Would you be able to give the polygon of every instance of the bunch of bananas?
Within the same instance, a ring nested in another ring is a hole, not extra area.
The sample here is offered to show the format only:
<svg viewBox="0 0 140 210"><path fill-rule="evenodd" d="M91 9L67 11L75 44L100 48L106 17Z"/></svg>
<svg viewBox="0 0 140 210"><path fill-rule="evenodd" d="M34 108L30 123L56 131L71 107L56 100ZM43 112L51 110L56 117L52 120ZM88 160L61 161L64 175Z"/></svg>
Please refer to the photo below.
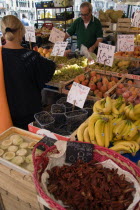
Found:
<svg viewBox="0 0 140 210"><path fill-rule="evenodd" d="M138 104L134 106L131 104L127 105L129 106L125 106L124 110L126 117L134 121L140 119L140 104Z"/></svg>
<svg viewBox="0 0 140 210"><path fill-rule="evenodd" d="M77 131L77 137L79 141L87 142L99 145L100 146L110 147L109 146L110 142L112 139L112 120L110 116L102 115L93 113L90 117L89 120L85 122L80 125Z"/></svg>
<svg viewBox="0 0 140 210"><path fill-rule="evenodd" d="M127 106L126 105L124 99L121 97L115 100L107 96L107 97L96 102L93 107L93 113L88 120L80 125L77 131L77 137L79 141L87 142L99 145L100 146L109 147L110 143L111 141L113 145L110 149L111 149L118 152L129 153L136 153L140 148L140 104L134 106L131 104Z"/></svg>

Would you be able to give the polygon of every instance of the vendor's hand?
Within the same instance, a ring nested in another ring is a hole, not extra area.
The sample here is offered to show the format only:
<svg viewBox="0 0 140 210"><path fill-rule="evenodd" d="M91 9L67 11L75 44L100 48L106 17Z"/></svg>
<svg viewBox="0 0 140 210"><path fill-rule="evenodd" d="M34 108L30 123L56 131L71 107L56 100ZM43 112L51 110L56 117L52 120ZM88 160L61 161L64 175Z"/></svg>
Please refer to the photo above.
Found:
<svg viewBox="0 0 140 210"><path fill-rule="evenodd" d="M95 48L93 45L91 48L90 46L89 50L88 48L89 52L94 52Z"/></svg>

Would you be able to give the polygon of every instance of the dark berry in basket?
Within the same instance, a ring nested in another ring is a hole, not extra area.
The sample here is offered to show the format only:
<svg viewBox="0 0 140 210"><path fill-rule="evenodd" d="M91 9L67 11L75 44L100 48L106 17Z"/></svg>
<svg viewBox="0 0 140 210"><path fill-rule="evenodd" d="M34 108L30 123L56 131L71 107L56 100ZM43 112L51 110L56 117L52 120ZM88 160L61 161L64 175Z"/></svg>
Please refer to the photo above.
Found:
<svg viewBox="0 0 140 210"><path fill-rule="evenodd" d="M95 164L95 161L91 161L88 163L78 160L77 162L71 165L64 165L60 167L56 166L51 169L52 170L47 170L49 176L47 188L50 193L53 194L56 200L60 200L66 205L67 205L66 209L73 210L126 210L131 203L132 203L134 198L132 194L135 192L134 184L129 182L125 180L125 175L118 175L116 169L103 168L102 164Z"/></svg>
<svg viewBox="0 0 140 210"><path fill-rule="evenodd" d="M50 123L54 121L52 120L54 120L52 116L47 113L48 114L42 113L36 115L38 116L36 117L39 123L43 125L45 124L49 124Z"/></svg>

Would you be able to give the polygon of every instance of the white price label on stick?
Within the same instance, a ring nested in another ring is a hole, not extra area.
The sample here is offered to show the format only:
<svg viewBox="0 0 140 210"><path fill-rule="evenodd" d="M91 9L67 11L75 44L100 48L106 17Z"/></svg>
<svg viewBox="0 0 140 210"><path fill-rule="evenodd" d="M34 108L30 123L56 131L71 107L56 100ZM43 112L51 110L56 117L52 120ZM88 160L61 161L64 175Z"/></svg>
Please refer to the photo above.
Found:
<svg viewBox="0 0 140 210"><path fill-rule="evenodd" d="M97 62L103 64L104 64L111 67L113 63L114 58L115 46L110 45L102 43L99 43L98 51L97 56Z"/></svg>
<svg viewBox="0 0 140 210"><path fill-rule="evenodd" d="M35 30L34 27L30 26L25 26L26 33L25 34L25 41L34 42L36 42Z"/></svg>
<svg viewBox="0 0 140 210"><path fill-rule="evenodd" d="M67 46L68 42L56 42L54 46L52 51L51 56L64 56L64 53Z"/></svg>
<svg viewBox="0 0 140 210"><path fill-rule="evenodd" d="M124 51L122 52L134 51L134 35L118 35L117 44L117 51Z"/></svg>
<svg viewBox="0 0 140 210"><path fill-rule="evenodd" d="M78 107L83 108L85 101L90 90L90 88L88 87L75 82L73 82L72 86L68 94L67 98L67 102L71 103L72 104L73 104Z"/></svg>
<svg viewBox="0 0 140 210"><path fill-rule="evenodd" d="M136 27L140 28L140 10L136 11L135 10L134 16L132 20L132 26L134 27Z"/></svg>
<svg viewBox="0 0 140 210"><path fill-rule="evenodd" d="M65 37L65 33L62 31L61 31L58 29L54 27L53 27L50 34L49 40L50 42L55 43L59 41L63 42L61 41L63 41Z"/></svg>

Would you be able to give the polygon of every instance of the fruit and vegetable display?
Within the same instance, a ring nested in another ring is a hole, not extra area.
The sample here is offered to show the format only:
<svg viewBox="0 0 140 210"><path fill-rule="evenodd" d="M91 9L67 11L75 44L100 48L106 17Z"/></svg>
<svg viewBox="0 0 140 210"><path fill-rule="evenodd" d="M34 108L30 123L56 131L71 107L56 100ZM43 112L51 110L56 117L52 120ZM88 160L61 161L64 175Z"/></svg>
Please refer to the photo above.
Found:
<svg viewBox="0 0 140 210"><path fill-rule="evenodd" d="M45 37L49 37L49 36L51 32L51 30L50 30L46 27L42 27L40 28L35 30L36 37L37 36L39 36L43 38Z"/></svg>
<svg viewBox="0 0 140 210"><path fill-rule="evenodd" d="M129 205L133 202L134 194L136 190L134 186L133 182L127 182L124 174L120 175L118 173L118 169L110 169L101 165L101 164L94 161L93 160L87 163L79 160L77 162L71 165L56 166L51 169L46 171L49 175L47 187L49 193L53 195L56 200L61 200L66 207L66 209L80 210L89 209L117 210L119 209L123 210L128 209Z"/></svg>
<svg viewBox="0 0 140 210"><path fill-rule="evenodd" d="M121 97L115 100L107 96L106 98L96 101L93 107L93 114L88 118L90 119L81 124L77 130L77 137L79 141L87 142L99 145L100 146L106 147L110 147L110 149L118 152L129 153L133 153L135 154L140 148L140 104L138 104L134 106L132 104L126 105L125 100ZM109 146L112 145L114 146Z"/></svg>
<svg viewBox="0 0 140 210"><path fill-rule="evenodd" d="M119 84L116 89L116 91L115 91L117 96L118 96L122 95L125 100L126 103L130 102L131 103L134 105L139 104L140 104L140 88L136 87L132 85L131 80L129 80L128 83L124 84Z"/></svg>
<svg viewBox="0 0 140 210"><path fill-rule="evenodd" d="M123 16L123 11L119 10L116 11L112 9L108 9L108 11L107 9L104 13L101 9L99 12L99 18L101 22L108 22L117 23L119 18L122 18Z"/></svg>
<svg viewBox="0 0 140 210"><path fill-rule="evenodd" d="M3 140L0 145L0 157L4 158L6 160L11 162L12 163L22 167L27 170L29 171L33 171L34 169L33 164L31 150L32 152L33 146L37 143L35 142L29 142L22 138L23 137L17 134L13 134L15 135L10 136L10 138Z"/></svg>
<svg viewBox="0 0 140 210"><path fill-rule="evenodd" d="M91 65L90 64L90 68L94 69L98 69L102 70L115 72L120 73L124 73L124 72L126 73L128 69L128 67L132 66L131 65L131 61L127 60L119 59L114 59L114 61L112 67L104 65L99 63L95 63Z"/></svg>
<svg viewBox="0 0 140 210"><path fill-rule="evenodd" d="M82 68L84 67L80 67L76 64L72 64L74 65L69 65L65 66L58 70L56 70L51 81L53 82L66 81L70 80L77 76L78 75L79 75L85 72L86 71Z"/></svg>
<svg viewBox="0 0 140 210"><path fill-rule="evenodd" d="M101 98L106 96L106 92L115 85L119 81L117 77L102 75L95 72L97 71L92 71L85 74L82 74L78 76L74 79L74 82L76 82L83 85L88 86L90 89L90 95L94 96L98 98Z"/></svg>
<svg viewBox="0 0 140 210"><path fill-rule="evenodd" d="M114 56L118 56L130 58L130 59L133 58L140 58L140 46L135 46L134 49L134 51L122 52L124 51L119 51L114 54Z"/></svg>

